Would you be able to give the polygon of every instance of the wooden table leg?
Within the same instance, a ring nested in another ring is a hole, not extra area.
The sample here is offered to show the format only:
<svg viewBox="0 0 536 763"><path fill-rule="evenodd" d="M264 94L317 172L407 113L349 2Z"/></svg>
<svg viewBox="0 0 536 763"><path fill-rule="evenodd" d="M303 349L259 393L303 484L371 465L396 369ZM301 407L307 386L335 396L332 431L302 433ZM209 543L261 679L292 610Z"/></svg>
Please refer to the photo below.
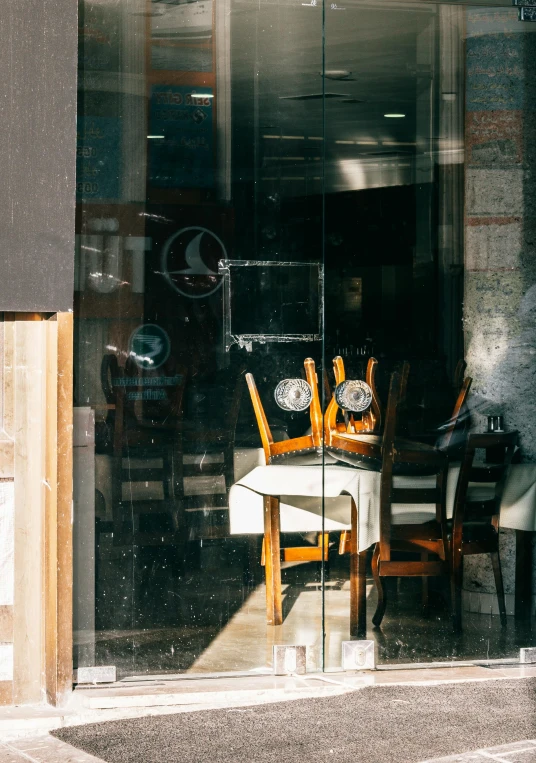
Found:
<svg viewBox="0 0 536 763"><path fill-rule="evenodd" d="M531 615L532 595L532 543L533 533L529 531L516 530L516 557L515 580L515 618L520 620L525 619L529 619Z"/></svg>
<svg viewBox="0 0 536 763"><path fill-rule="evenodd" d="M281 625L283 620L282 613L281 572L280 549L280 504L279 499L271 496L264 496L264 541L265 563L267 625Z"/></svg>
<svg viewBox="0 0 536 763"><path fill-rule="evenodd" d="M350 561L350 636L360 638L366 636L366 551L359 553L358 548L358 514L356 505L352 498L351 518Z"/></svg>

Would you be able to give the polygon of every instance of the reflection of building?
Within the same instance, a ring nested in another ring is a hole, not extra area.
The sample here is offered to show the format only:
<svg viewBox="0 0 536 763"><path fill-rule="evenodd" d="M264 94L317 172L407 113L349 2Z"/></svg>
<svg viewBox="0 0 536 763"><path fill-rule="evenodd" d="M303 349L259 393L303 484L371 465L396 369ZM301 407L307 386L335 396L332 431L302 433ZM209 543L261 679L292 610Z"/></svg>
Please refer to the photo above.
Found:
<svg viewBox="0 0 536 763"><path fill-rule="evenodd" d="M304 436L308 414L281 412L272 397L277 381L298 376L306 354L314 356L318 369L329 369L332 355L343 354L350 373L358 377L372 351L379 356L379 397L385 396L389 372L397 361L410 358L411 432L430 429L448 414L451 374L465 352L478 394L505 409L506 419L521 429L524 458L534 460L535 414L530 387L534 371L532 328L534 154L529 106L534 102L534 39L511 8L478 9L427 2L326 7L326 25L319 4L130 1L81 3L77 132L76 136L76 20L71 0L56 0L53 27L66 43L59 48L40 18L28 19L0 48L28 50L27 34L35 42L32 55L9 70L18 98L9 98L4 176L9 182L2 209L3 388L0 441L1 510L8 528L0 546L8 584L0 600L0 702L35 702L46 692L56 702L70 693L73 661L71 506L74 449L75 663L91 667L106 655L122 672L193 671L214 667L214 638L239 639L228 626L235 614L245 641L233 643L225 670L247 670L265 658L266 643L255 642L242 603L250 595L260 597L258 539L230 536L227 500L235 459L249 469L258 463L258 437L242 377L243 367L255 373L273 430L280 438ZM257 267L243 277L239 316L224 314L224 290L218 265L220 259L300 267L312 261L314 274L271 277ZM318 569L302 567L296 573L297 606L317 591ZM147 650L128 665L124 638L128 630L144 630ZM329 608L321 630L308 616L303 617L318 654L323 632L331 629ZM346 558L334 564L340 579L340 611L345 611ZM451 641L437 643L429 630L435 657L452 658ZM132 480L123 458L145 478ZM180 564L188 567L190 587L185 589ZM336 76L321 80L323 62ZM325 666L337 668L335 646ZM71 442L73 388L76 430ZM513 597L512 576L507 573L507 593ZM507 545L504 568L514 565ZM29 126L45 127L37 139ZM102 634L114 633L111 647Z"/></svg>
<svg viewBox="0 0 536 763"><path fill-rule="evenodd" d="M206 40L212 38L213 6L212 0L180 0L170 3L165 0L152 0L151 13L151 34L154 39L175 40Z"/></svg>

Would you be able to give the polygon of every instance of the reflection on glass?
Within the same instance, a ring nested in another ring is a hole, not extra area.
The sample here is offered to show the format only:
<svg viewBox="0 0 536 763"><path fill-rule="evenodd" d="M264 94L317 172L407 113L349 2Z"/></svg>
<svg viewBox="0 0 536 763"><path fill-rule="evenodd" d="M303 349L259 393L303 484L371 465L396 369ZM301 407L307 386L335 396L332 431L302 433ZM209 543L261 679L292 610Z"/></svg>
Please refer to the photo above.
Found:
<svg viewBox="0 0 536 763"><path fill-rule="evenodd" d="M75 658L78 665L116 665L120 675L271 670L274 644L307 645L308 670L340 668L342 642L350 640L350 497L324 493L324 479L335 460L322 452L323 416L341 379L367 381L375 394L366 410L347 399L332 423L337 435L381 434L390 375L404 359L411 365L401 433L427 444L436 442L437 427L449 420L461 381L456 371L465 354L481 383L489 372L506 400L505 371L485 329L492 319L506 358L508 341L489 305L497 298L497 284L478 274L500 271L503 256L488 237L490 226L506 245L509 293L528 292L516 315L527 338L532 330L530 292L520 281L519 218L528 193L515 172L533 160L523 117L532 97L525 75L536 58L515 9L475 9L431 3L334 4L219 0L82 0L80 7L79 104L77 147L77 192L75 434ZM468 630L454 638L439 582L429 582L430 616L424 619L419 606L421 578L388 581L389 606L380 632L371 628L376 596L370 572L372 547L367 555L368 637L376 641L380 663L511 655L527 638L520 628L503 635L495 619L467 612ZM274 439L280 469L297 468L284 460L297 441L308 460L275 498L281 498L277 512L248 481L269 453L262 431ZM500 203L477 184L494 167L514 178ZM281 380L292 380L309 392L306 405L278 404L275 393ZM516 64L516 88L489 56L490 45ZM281 543L281 586L266 590L277 554L271 541ZM253 374L265 421L260 428L245 374ZM465 566L489 590L489 576L471 559ZM267 522L279 517L282 530L263 542ZM505 425L523 429L513 403ZM366 374L371 356L379 360L374 385ZM475 306L483 292L488 300L481 316ZM495 638L489 652L482 646L489 630ZM279 606L282 625L267 625ZM503 414L486 408L478 416Z"/></svg>
<svg viewBox="0 0 536 763"><path fill-rule="evenodd" d="M81 5L77 200L76 373L75 404L86 469L76 476L75 512L79 546L87 552L77 563L76 664L116 664L119 675L271 669L273 643L307 640L310 667L322 668L320 562L288 563L283 571L285 626L282 634L267 626L262 545L262 496L248 502L250 529L230 517L229 496L233 484L263 461L260 437L244 379L247 371L256 375L273 435L278 440L304 435L310 425L308 410L282 410L273 398L280 379L301 377L305 356L321 358L322 316L321 157L322 98L314 104L315 120L309 123L309 104L284 102L296 83L279 65L307 44L316 90L321 93L321 14L308 9L209 1L122 0L118 2L84 0ZM311 161L305 165L288 124L303 125L304 118L312 130ZM316 548L318 532L307 538L299 532L285 533L285 546ZM82 528L95 524L95 553ZM315 501L315 522L321 528L321 495ZM307 616L296 604L309 600Z"/></svg>

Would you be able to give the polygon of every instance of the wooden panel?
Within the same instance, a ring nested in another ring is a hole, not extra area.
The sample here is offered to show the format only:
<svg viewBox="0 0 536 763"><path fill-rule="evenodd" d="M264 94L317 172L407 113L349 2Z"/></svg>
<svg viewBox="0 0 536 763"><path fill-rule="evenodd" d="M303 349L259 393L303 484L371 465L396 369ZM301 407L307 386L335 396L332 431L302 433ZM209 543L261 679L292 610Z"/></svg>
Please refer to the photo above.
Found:
<svg viewBox="0 0 536 763"><path fill-rule="evenodd" d="M55 316L5 314L0 327L0 479L14 479L14 604L0 606L0 641L13 642L13 682L0 682L0 704L27 704L41 701L45 687L50 703L59 704L70 695L72 685L72 313Z"/></svg>
<svg viewBox="0 0 536 763"><path fill-rule="evenodd" d="M12 480L14 476L14 445L13 441L0 440L0 479L8 479Z"/></svg>
<svg viewBox="0 0 536 763"><path fill-rule="evenodd" d="M10 705L13 704L13 681L0 681L0 706Z"/></svg>
<svg viewBox="0 0 536 763"><path fill-rule="evenodd" d="M57 509L57 479L58 457L57 426L58 405L57 394L58 326L57 321L50 320L47 327L46 392L47 407L46 414L46 438L45 471L48 488L45 493L45 560L43 598L45 605L45 673L47 700L52 703L57 691L58 630L57 625L57 591L58 555L57 528L58 524Z"/></svg>
<svg viewBox="0 0 536 763"><path fill-rule="evenodd" d="M58 327L57 398L58 402L57 425L57 446L58 460L57 483L57 541L58 545L57 568L58 610L57 615L58 651L56 696L49 699L56 704L63 704L72 690L72 644L73 640L72 625L72 598L73 594L72 581L73 556L72 529L73 463L72 439L73 423L72 401L73 389L73 313L59 313L57 317Z"/></svg>
<svg viewBox="0 0 536 763"><path fill-rule="evenodd" d="M45 481L44 460L44 433L46 408L44 364L46 349L46 322L34 320L17 320L14 333L14 417L15 447L14 454L15 504L15 533L14 652L13 697L15 704L38 702L42 697L41 689L43 660L42 625L42 575L43 569L42 534Z"/></svg>
<svg viewBox="0 0 536 763"><path fill-rule="evenodd" d="M2 370L3 385L2 425L2 433L0 436L1 440L8 439L13 440L14 436L14 343L15 321L9 318L8 314L4 314L4 320L2 325L3 337L3 363L0 363Z"/></svg>
<svg viewBox="0 0 536 763"><path fill-rule="evenodd" d="M46 603L45 636L45 660L46 692L48 701L55 705L64 704L72 689L72 567L72 445L73 321L71 313L60 313L47 322L47 354L46 377L47 415L45 468L47 485L45 511L45 579L44 596Z"/></svg>
<svg viewBox="0 0 536 763"><path fill-rule="evenodd" d="M13 607L10 605L0 605L0 642L6 642L11 643L13 640Z"/></svg>
<svg viewBox="0 0 536 763"><path fill-rule="evenodd" d="M0 324L0 479L12 479L14 475L13 413L14 392L13 387L13 331L14 325L13 321L5 320L3 315Z"/></svg>

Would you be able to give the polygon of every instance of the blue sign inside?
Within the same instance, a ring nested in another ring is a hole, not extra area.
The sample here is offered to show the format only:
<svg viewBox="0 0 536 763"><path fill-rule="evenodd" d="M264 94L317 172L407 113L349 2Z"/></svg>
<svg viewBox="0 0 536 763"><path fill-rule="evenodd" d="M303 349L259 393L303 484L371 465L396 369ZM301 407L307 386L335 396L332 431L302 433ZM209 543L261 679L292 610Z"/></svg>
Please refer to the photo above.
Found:
<svg viewBox="0 0 536 763"><path fill-rule="evenodd" d="M208 188L214 186L213 115L213 90L205 87L154 85L151 90L149 144L149 177L152 187L169 188Z"/></svg>
<svg viewBox="0 0 536 763"><path fill-rule="evenodd" d="M144 324L136 329L130 337L129 348L129 354L139 368L146 370L156 370L164 364L170 355L171 346L169 337L166 331L156 324Z"/></svg>
<svg viewBox="0 0 536 763"><path fill-rule="evenodd" d="M104 117L79 117L77 124L77 134L76 193L78 199L90 200L118 200L120 193L121 129L121 122L118 118Z"/></svg>

